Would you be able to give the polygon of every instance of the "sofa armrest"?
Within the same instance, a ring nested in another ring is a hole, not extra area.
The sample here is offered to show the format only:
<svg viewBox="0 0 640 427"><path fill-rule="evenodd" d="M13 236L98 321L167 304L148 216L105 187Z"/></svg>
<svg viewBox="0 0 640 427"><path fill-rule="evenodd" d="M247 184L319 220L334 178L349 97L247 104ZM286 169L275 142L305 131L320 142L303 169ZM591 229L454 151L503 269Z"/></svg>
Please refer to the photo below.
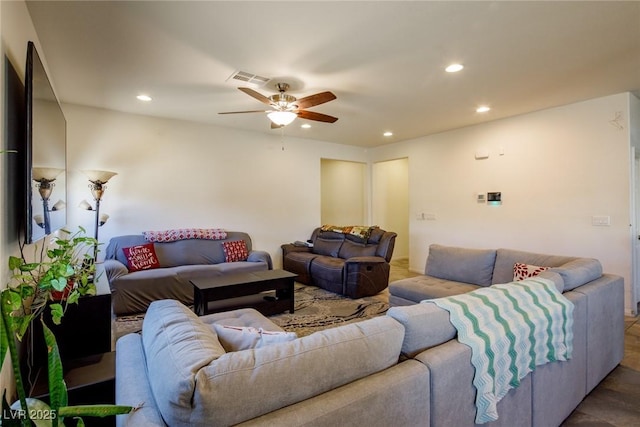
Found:
<svg viewBox="0 0 640 427"><path fill-rule="evenodd" d="M288 253L293 252L306 252L310 253L312 252L312 248L304 246L297 246L291 243L280 245L283 253L283 257L287 255Z"/></svg>
<svg viewBox="0 0 640 427"><path fill-rule="evenodd" d="M269 253L265 251L252 250L249 254L247 260L247 261L252 262L265 262L267 265L269 270L273 269L272 261L271 257Z"/></svg>
<svg viewBox="0 0 640 427"><path fill-rule="evenodd" d="M368 256L364 257L353 257L345 260L343 276L344 284L344 294L351 298L358 298L375 295L387 287L389 279L390 266L384 258L373 256Z"/></svg>
<svg viewBox="0 0 640 427"><path fill-rule="evenodd" d="M345 263L352 264L369 264L367 265L383 264L387 262L384 258L375 256L362 256L358 257L352 257L345 260Z"/></svg>
<svg viewBox="0 0 640 427"><path fill-rule="evenodd" d="M103 263L104 270L106 274L108 280L110 284L118 278L128 274L129 272L127 267L119 261L112 259L106 259Z"/></svg>
<svg viewBox="0 0 640 427"><path fill-rule="evenodd" d="M121 427L161 427L166 426L159 411L148 382L145 357L142 345L142 337L138 334L129 334L120 338L116 344L116 404L140 407L129 414L116 416L116 426Z"/></svg>

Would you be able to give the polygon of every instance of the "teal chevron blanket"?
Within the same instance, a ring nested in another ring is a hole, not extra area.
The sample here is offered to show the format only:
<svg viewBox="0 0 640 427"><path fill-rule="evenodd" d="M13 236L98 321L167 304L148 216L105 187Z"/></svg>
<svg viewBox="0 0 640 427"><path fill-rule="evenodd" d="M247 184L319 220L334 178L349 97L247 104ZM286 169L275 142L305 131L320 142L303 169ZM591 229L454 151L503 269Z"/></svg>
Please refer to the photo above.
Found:
<svg viewBox="0 0 640 427"><path fill-rule="evenodd" d="M522 379L537 366L554 361L565 361L571 359L573 335L573 304L560 293L551 281L539 277L480 289L469 293L450 297L421 301L425 303L433 303L449 312L451 322L458 331L458 340L472 349L471 361L475 369L473 384L476 388L476 423L481 424L498 419L497 405L510 389L517 387Z"/></svg>

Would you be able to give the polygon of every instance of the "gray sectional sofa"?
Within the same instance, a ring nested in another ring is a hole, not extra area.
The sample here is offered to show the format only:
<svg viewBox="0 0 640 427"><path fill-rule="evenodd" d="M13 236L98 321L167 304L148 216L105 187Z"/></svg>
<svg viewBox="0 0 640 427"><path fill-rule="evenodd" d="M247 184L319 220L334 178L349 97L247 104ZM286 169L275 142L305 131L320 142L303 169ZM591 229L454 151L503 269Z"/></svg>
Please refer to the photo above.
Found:
<svg viewBox="0 0 640 427"><path fill-rule="evenodd" d="M109 283L114 314L121 315L144 312L152 301L164 299L174 299L187 304L193 304L193 287L189 281L194 278L216 276L238 272L248 272L272 269L272 261L268 252L253 250L250 236L246 232L227 231L225 239L216 240L198 239L187 239L153 244L160 266L156 268L130 272L127 266L127 260L122 249L150 243L142 234L117 236L111 239L105 251L104 269ZM245 241L248 254L246 261L226 262L222 242Z"/></svg>
<svg viewBox="0 0 640 427"><path fill-rule="evenodd" d="M282 330L255 311L243 310L198 317L175 301L162 301L151 304L141 334L126 335L117 342L116 402L120 404L143 405L137 412L117 418L118 426L221 426L232 425L255 426L474 426L476 390L472 382L474 373L470 348L458 341L457 332L450 322L448 312L432 304L411 304L405 295L401 301L408 305L392 307L385 316L325 330L311 335L271 346L225 353L211 324L261 327L267 330ZM544 262L557 265L543 273L573 304L573 357L568 361L547 363L530 373L497 404L499 419L485 425L496 426L558 426L590 391L622 360L624 332L624 296L623 278L614 275L598 273L598 261L498 250L493 257L493 268L504 268L516 260ZM480 254L460 248L445 248L450 257L438 260L444 270L459 272L470 266L460 262L467 256Z"/></svg>
<svg viewBox="0 0 640 427"><path fill-rule="evenodd" d="M423 300L450 296L464 293L495 284L511 282L514 278L514 265L518 263L549 268L538 275L553 281L560 292L571 290L602 276L602 267L599 261L595 259L542 254L509 249L475 249L431 244L429 250L424 275L400 280L389 284L389 302L391 306L416 304Z"/></svg>
<svg viewBox="0 0 640 427"><path fill-rule="evenodd" d="M283 331L252 308L198 317L187 308L174 301L158 301L151 305L144 320L142 334L128 334L118 340L116 350L116 403L143 407L130 414L117 417L117 425L121 427L171 426L208 427L237 425L244 426L337 426L359 425L380 426L416 426L429 424L429 371L425 365L415 360L398 363L404 336L404 327L392 318L384 316L315 333L295 340L249 350L225 352L212 325L247 326L274 331Z"/></svg>

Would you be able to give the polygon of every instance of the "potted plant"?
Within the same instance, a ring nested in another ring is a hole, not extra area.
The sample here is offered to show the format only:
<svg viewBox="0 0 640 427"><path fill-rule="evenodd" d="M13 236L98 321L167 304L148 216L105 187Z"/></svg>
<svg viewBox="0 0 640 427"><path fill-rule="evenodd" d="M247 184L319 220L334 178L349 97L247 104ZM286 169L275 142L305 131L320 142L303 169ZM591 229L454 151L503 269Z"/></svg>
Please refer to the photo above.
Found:
<svg viewBox="0 0 640 427"><path fill-rule="evenodd" d="M38 425L61 425L65 417L78 418L78 426L84 426L83 416L105 416L127 413L135 409L129 406L99 405L68 406L66 386L63 379L62 365L55 337L43 320L43 316L50 316L54 324L60 324L68 305L78 303L81 296L96 294L94 279L96 271L91 249L95 248L98 242L93 238L84 236L85 230L81 227L74 235L63 229L66 238L53 238L50 247L34 248L34 262L26 261L22 248L20 257L9 256L9 267L12 273L9 285L0 292L0 367L6 354L10 355L18 399L10 408L3 390L2 413L3 425L32 425L31 420ZM47 360L50 404L27 398L21 372L16 339L21 341L33 321L41 321L47 349Z"/></svg>

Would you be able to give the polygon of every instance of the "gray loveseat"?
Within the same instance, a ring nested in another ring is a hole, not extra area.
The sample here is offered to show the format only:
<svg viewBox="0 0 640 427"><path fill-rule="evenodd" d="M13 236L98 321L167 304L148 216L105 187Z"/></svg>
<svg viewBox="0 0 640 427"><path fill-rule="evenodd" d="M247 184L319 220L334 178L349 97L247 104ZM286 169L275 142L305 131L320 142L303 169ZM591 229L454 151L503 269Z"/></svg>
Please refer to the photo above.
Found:
<svg viewBox="0 0 640 427"><path fill-rule="evenodd" d="M385 289L388 285L391 258L395 244L396 233L380 229L376 227L371 229L370 235L364 238L346 233L330 231L323 231L321 227L314 230L309 241L314 245L310 247L302 247L291 244L282 244L283 258L283 268L298 275L297 282L317 286L335 293L345 295L351 298L358 298L374 295Z"/></svg>
<svg viewBox="0 0 640 427"><path fill-rule="evenodd" d="M156 268L130 272L127 266L127 260L122 249L149 243L142 234L117 236L111 239L105 251L104 269L109 283L114 314L120 315L144 312L152 301L164 299L174 299L187 304L193 304L193 287L189 281L194 278L216 276L241 272L248 272L272 269L272 261L268 252L252 250L252 242L248 233L227 230L225 239L216 240L198 239L189 239L158 243L154 243L154 247L160 267ZM246 261L226 262L222 242L245 241L248 254Z"/></svg>

